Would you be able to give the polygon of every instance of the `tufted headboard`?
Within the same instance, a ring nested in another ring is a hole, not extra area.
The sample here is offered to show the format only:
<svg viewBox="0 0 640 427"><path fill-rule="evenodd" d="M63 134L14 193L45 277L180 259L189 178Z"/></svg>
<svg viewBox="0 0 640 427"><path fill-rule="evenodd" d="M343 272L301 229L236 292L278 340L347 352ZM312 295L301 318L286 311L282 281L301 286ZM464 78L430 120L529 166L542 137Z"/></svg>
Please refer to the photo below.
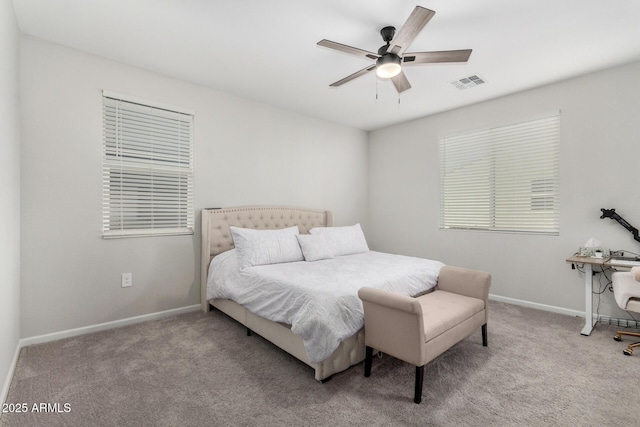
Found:
<svg viewBox="0 0 640 427"><path fill-rule="evenodd" d="M277 229L298 225L300 233L307 234L312 227L333 226L333 217L331 211L277 206L245 206L215 209L202 209L201 274L201 302L203 309L207 312L206 290L208 267L214 256L234 248L233 240L229 228L231 226L256 229Z"/></svg>

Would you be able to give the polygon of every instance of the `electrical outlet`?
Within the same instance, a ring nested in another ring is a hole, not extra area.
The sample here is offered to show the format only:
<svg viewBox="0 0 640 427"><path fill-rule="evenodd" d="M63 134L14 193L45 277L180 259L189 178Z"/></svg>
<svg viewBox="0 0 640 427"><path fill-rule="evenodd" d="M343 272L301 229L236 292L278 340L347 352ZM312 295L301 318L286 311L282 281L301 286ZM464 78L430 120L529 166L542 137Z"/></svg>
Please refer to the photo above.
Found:
<svg viewBox="0 0 640 427"><path fill-rule="evenodd" d="M132 273L123 273L121 279L121 285L123 288L126 287L130 287L133 285L132 278Z"/></svg>

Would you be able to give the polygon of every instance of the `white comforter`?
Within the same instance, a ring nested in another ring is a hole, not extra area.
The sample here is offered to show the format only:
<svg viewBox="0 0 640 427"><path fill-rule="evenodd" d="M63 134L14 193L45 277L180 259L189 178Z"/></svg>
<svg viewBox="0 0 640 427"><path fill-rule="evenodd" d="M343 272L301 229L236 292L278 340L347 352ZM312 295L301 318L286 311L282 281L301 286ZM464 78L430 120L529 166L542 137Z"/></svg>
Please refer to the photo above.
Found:
<svg viewBox="0 0 640 427"><path fill-rule="evenodd" d="M249 267L238 271L235 249L215 257L210 266L207 287L207 299L218 298L230 299L244 306L254 313L271 320L291 325L292 332L301 336L311 362L316 363L328 358L343 340L355 334L364 324L362 304L356 293L363 286L383 289L406 295L416 295L435 287L442 263L437 261L370 251L365 253L312 262L305 261Z"/></svg>

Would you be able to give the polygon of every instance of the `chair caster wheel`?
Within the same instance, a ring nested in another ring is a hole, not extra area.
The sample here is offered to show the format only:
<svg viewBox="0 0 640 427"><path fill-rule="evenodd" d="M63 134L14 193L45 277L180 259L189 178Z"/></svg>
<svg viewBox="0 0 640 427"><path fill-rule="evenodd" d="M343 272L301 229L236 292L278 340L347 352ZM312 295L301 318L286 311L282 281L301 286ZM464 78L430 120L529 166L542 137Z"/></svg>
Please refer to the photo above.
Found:
<svg viewBox="0 0 640 427"><path fill-rule="evenodd" d="M628 355L626 356L631 356L633 352L633 350L631 349L625 349L624 351L623 349L623 354Z"/></svg>
<svg viewBox="0 0 640 427"><path fill-rule="evenodd" d="M617 335L613 337L614 340L619 342L623 340L622 339L621 336Z"/></svg>

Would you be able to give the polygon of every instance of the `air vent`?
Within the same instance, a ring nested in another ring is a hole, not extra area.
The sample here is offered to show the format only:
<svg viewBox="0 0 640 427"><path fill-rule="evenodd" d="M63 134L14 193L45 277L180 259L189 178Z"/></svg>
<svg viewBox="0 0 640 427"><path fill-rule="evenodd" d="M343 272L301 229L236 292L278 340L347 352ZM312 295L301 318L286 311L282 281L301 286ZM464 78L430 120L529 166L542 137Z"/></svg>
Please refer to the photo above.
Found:
<svg viewBox="0 0 640 427"><path fill-rule="evenodd" d="M462 78L458 80L451 82L452 85L460 90L465 90L465 89L473 87L486 83L486 80L478 74L475 74L470 76Z"/></svg>

